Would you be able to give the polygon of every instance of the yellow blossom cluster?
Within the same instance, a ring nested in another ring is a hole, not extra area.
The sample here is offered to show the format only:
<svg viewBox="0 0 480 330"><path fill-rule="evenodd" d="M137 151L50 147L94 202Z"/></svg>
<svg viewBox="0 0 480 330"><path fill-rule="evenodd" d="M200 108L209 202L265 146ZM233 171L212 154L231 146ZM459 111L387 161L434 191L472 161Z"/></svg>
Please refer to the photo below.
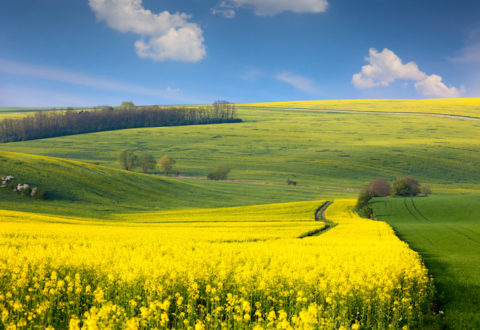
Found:
<svg viewBox="0 0 480 330"><path fill-rule="evenodd" d="M322 202L295 205L311 213L311 221L293 219L263 222L256 217L252 223L227 220L223 222L221 214L209 222L193 223L125 224L101 222L93 224L65 219L64 224L58 219L51 221L15 218L11 211L5 218L0 210L0 328L85 329L184 329L238 328L261 329L265 328L348 329L418 327L429 313L433 290L432 281L418 254L397 238L390 226L383 222L362 219L350 211L354 200L338 200L327 210L327 217L337 225L318 236L299 238L299 232L323 227L314 221L311 211Z"/></svg>

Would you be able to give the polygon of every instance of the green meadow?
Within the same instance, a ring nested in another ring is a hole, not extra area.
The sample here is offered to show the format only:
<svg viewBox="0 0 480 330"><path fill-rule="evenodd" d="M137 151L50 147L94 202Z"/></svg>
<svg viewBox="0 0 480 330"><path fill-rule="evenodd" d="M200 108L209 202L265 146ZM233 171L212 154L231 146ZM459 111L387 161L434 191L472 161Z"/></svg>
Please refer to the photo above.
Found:
<svg viewBox="0 0 480 330"><path fill-rule="evenodd" d="M408 243L412 248L420 253L434 278L437 289L438 308L445 314L445 322L447 327L453 329L480 329L480 195L444 195L425 198L387 198L375 199L373 206L378 220L385 221L392 225L400 238Z"/></svg>
<svg viewBox="0 0 480 330"><path fill-rule="evenodd" d="M299 184L337 188L357 188L376 177L384 177L389 180L406 175L416 176L421 182L430 183L436 192L479 192L480 173L477 169L480 161L480 122L457 119L385 114L299 112L279 109L243 108L238 111L243 123L121 130L4 144L0 145L0 150L64 158L115 168L120 168L117 159L122 150L129 149L151 153L158 159L166 153L177 160L176 170L187 176L204 177L216 166L221 165L231 168L229 178L267 182L284 183L290 178Z"/></svg>

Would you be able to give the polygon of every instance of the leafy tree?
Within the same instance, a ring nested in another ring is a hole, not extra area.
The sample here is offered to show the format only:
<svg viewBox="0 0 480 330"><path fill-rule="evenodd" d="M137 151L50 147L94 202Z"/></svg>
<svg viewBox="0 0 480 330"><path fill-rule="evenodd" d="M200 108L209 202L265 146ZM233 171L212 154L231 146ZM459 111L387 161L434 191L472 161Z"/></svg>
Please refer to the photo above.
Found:
<svg viewBox="0 0 480 330"><path fill-rule="evenodd" d="M165 173L167 175L169 175L172 171L174 164L175 166L176 160L172 158L168 155L164 155L159 161L158 163L159 165Z"/></svg>
<svg viewBox="0 0 480 330"><path fill-rule="evenodd" d="M392 185L392 196L417 196L420 192L420 186L419 181L415 179L410 177L406 177L395 180Z"/></svg>
<svg viewBox="0 0 480 330"><path fill-rule="evenodd" d="M123 101L119 107L119 109L130 110L136 109L135 108L135 106L133 102L131 101L124 101L124 103Z"/></svg>
<svg viewBox="0 0 480 330"><path fill-rule="evenodd" d="M143 173L147 173L150 170L154 169L156 166L157 162L155 158L150 154L142 153L139 157L139 163L142 169Z"/></svg>
<svg viewBox="0 0 480 330"><path fill-rule="evenodd" d="M421 194L424 196L428 196L432 194L432 193L431 189L429 185L422 185L420 188Z"/></svg>
<svg viewBox="0 0 480 330"><path fill-rule="evenodd" d="M366 191L372 195L372 197L385 197L390 195L391 193L391 188L390 184L384 179L382 178L378 178L368 183L365 189Z"/></svg>
<svg viewBox="0 0 480 330"><path fill-rule="evenodd" d="M133 151L129 150L123 150L120 155L118 159L120 163L121 168L130 171L139 166L139 158Z"/></svg>
<svg viewBox="0 0 480 330"><path fill-rule="evenodd" d="M214 170L214 171L208 174L207 178L210 180L225 180L227 176L230 171L230 169L225 167L219 166Z"/></svg>

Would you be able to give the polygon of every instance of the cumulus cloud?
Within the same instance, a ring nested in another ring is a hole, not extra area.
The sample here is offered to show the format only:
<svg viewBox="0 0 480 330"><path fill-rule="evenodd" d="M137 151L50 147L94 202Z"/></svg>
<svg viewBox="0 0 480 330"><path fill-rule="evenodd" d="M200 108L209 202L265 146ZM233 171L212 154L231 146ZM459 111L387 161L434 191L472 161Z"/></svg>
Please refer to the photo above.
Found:
<svg viewBox="0 0 480 330"><path fill-rule="evenodd" d="M253 10L257 16L273 16L288 11L299 13L318 13L325 12L328 6L327 0L296 0L294 1L290 0L225 0L220 2L217 6L212 9L212 13L216 14L220 14L228 18L232 18L235 17L235 11L240 8L247 8Z"/></svg>
<svg viewBox="0 0 480 330"><path fill-rule="evenodd" d="M370 63L363 66L360 72L353 75L352 82L356 88L369 88L379 86L388 86L396 80L416 81L414 85L418 92L425 96L444 97L457 97L461 94L458 89L454 87L447 87L443 82L441 76L433 74L429 75L419 69L416 63L410 62L404 64L400 58L392 51L385 48L381 53L372 48L369 51L369 56L364 59Z"/></svg>
<svg viewBox="0 0 480 330"><path fill-rule="evenodd" d="M457 97L461 94L458 89L454 87L447 87L442 81L442 77L435 74L430 75L425 78L419 81L414 84L415 88L422 94L426 96L433 96L448 97L452 98Z"/></svg>
<svg viewBox="0 0 480 330"><path fill-rule="evenodd" d="M89 0L89 4L99 21L105 21L110 28L125 33L129 32L139 34L142 38L135 42L135 48L138 55L143 58L149 58L155 61L175 60L179 61L194 62L198 61L204 58L206 54L202 30L197 24L189 22L191 16L184 13L179 13L171 14L167 11L156 14L142 7L142 0Z"/></svg>
<svg viewBox="0 0 480 330"><path fill-rule="evenodd" d="M305 77L286 71L285 71L275 76L277 80L287 83L299 90L307 93L316 95L321 94L321 90L316 85L313 81Z"/></svg>

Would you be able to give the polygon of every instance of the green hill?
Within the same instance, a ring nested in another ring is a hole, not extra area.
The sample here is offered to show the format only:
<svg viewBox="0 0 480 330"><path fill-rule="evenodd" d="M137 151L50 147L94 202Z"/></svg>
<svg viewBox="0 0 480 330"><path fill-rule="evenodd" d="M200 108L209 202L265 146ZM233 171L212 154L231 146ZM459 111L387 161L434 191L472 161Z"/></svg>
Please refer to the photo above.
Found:
<svg viewBox="0 0 480 330"><path fill-rule="evenodd" d="M13 175L20 183L28 183L48 192L50 199L43 201L21 196L4 188L0 188L0 209L26 211L50 214L107 218L112 214L127 213L136 213L146 211L193 208L210 208L283 202L295 200L317 200L323 195L319 190L302 188L252 185L224 182L186 182L175 179L125 171L96 165L56 158L6 152L0 152L0 176Z"/></svg>
<svg viewBox="0 0 480 330"><path fill-rule="evenodd" d="M421 254L434 277L441 309L445 312L447 327L454 329L480 329L480 316L478 308L480 304L480 195L450 195L448 196L434 196L426 198L389 198L375 199L373 206L378 219L385 221L392 225L402 240L406 241L412 248Z"/></svg>

